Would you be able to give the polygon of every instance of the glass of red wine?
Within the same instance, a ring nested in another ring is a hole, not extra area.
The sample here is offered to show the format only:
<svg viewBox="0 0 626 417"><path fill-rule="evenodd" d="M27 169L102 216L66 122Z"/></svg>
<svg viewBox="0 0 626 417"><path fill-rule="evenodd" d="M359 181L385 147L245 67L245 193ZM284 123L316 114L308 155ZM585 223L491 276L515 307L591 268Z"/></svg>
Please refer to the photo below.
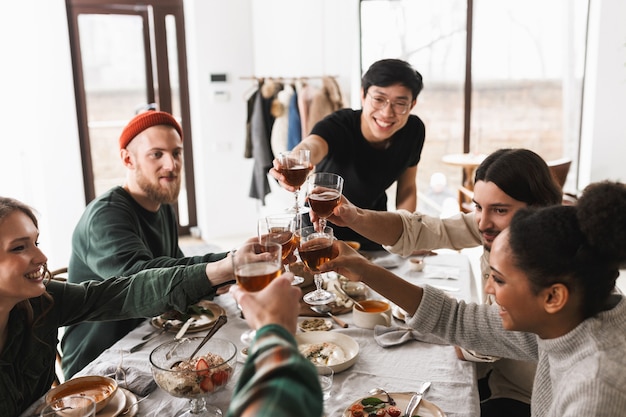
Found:
<svg viewBox="0 0 626 417"><path fill-rule="evenodd" d="M333 231L331 227L326 227L323 229L319 229L315 226L305 227L300 229L300 241L298 249L299 255L303 262L306 268L314 274L315 290L306 294L302 299L307 303L313 305L327 304L335 300L335 294L322 288L322 277L318 267L327 262L332 258L333 242Z"/></svg>
<svg viewBox="0 0 626 417"><path fill-rule="evenodd" d="M344 179L340 176L333 173L320 172L315 173L308 177L308 193L307 198L312 211L316 213L319 218L319 229L322 230L326 227L326 220L332 213L334 208L339 204L343 189Z"/></svg>
<svg viewBox="0 0 626 417"><path fill-rule="evenodd" d="M258 233L259 243L264 244L267 242L274 242L282 245L282 263L286 271L290 272L290 257L298 246L300 235L296 232L300 227L300 214L292 214L285 213L269 215L258 220ZM305 281L303 277L294 275L291 284L298 285Z"/></svg>
<svg viewBox="0 0 626 417"><path fill-rule="evenodd" d="M299 202L300 187L304 184L308 175L311 171L313 167L310 161L310 150L304 149L302 150L282 152L277 157L278 166L277 169L280 174L284 176L286 184L295 187L294 198L295 196L295 206L289 211L297 214L303 212Z"/></svg>

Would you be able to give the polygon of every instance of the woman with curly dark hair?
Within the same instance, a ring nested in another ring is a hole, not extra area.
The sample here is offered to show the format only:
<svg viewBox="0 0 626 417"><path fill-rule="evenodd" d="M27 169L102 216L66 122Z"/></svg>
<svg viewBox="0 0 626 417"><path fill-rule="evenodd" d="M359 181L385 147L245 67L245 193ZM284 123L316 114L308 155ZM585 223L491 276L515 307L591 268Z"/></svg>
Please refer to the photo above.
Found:
<svg viewBox="0 0 626 417"><path fill-rule="evenodd" d="M531 401L532 416L622 416L626 407L626 297L614 289L620 268L626 260L626 185L618 182L601 182L588 186L576 206L554 206L542 208L522 208L515 214L508 229L503 230L494 241L490 258L491 273L485 290L495 297L496 305L479 305L460 302L429 286L421 287L413 285L365 259L348 246L340 242L336 242L337 257L323 266L323 270L335 270L353 280L361 280L408 312L407 324L423 333L432 333L454 344L496 356L538 362Z"/></svg>

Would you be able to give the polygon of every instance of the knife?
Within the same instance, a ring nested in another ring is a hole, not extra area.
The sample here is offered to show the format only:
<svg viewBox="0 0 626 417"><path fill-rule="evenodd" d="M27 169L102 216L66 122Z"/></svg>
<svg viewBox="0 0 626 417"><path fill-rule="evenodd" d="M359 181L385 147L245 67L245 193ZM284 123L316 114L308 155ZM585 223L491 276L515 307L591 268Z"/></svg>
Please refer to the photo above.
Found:
<svg viewBox="0 0 626 417"><path fill-rule="evenodd" d="M190 317L183 325L178 332L175 337L177 339L181 339L185 334L189 328L195 321L196 320L194 317Z"/></svg>
<svg viewBox="0 0 626 417"><path fill-rule="evenodd" d="M421 387L418 393L414 393L409 402L406 408L405 417L412 417L414 412L416 411L421 401L424 394L430 387L431 383L429 382L424 382Z"/></svg>

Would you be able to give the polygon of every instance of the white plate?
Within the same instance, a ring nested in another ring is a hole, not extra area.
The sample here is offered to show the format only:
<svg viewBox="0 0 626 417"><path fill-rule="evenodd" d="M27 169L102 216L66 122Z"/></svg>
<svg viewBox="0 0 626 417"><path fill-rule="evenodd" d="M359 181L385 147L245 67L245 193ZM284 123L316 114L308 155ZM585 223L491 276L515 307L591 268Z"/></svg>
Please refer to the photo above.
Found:
<svg viewBox="0 0 626 417"><path fill-rule="evenodd" d="M316 318L306 318L298 322L298 327L302 332L321 331L329 331L332 327L332 322L330 319ZM313 328L312 326L314 322L319 324Z"/></svg>
<svg viewBox="0 0 626 417"><path fill-rule="evenodd" d="M121 388L118 388L114 396L106 406L101 410L97 413L97 417L114 417L118 415L125 407L127 398L125 394Z"/></svg>
<svg viewBox="0 0 626 417"><path fill-rule="evenodd" d="M208 300L201 300L196 304L211 312L213 314L202 314L198 315L194 314L190 316L196 318L195 322L191 325L187 331L187 333L197 333L211 328L220 315L226 315L225 310L217 304ZM160 316L151 318L150 324L158 329L161 329L166 321L170 321L174 325L168 329L168 332L173 333L177 333L181 328L185 322L178 320L165 320Z"/></svg>
<svg viewBox="0 0 626 417"><path fill-rule="evenodd" d="M132 392L128 390L123 388L118 388L125 394L126 398L126 400L124 408L130 407L131 405L136 403L137 401L137 397ZM132 417L136 416L141 406L140 404L137 404L131 408L125 416L126 417ZM101 417L99 413L97 417Z"/></svg>
<svg viewBox="0 0 626 417"><path fill-rule="evenodd" d="M413 414L413 416L428 417L446 417L446 414L438 407L432 403L424 399L422 399L418 408ZM396 406L401 410L403 415L413 393L388 393L396 402ZM381 394L361 398L351 404L347 407L342 416L343 417L352 417L350 409L353 405L361 402L365 398L375 397L386 401L386 394ZM364 415L368 415L365 412Z"/></svg>
<svg viewBox="0 0 626 417"><path fill-rule="evenodd" d="M296 340L299 346L305 344L314 344L328 342L333 343L341 348L343 351L345 359L339 363L330 366L336 374L337 373L349 368L355 363L359 353L359 345L354 339L344 334L336 332L320 331L313 331L311 332L301 333L296 335Z"/></svg>

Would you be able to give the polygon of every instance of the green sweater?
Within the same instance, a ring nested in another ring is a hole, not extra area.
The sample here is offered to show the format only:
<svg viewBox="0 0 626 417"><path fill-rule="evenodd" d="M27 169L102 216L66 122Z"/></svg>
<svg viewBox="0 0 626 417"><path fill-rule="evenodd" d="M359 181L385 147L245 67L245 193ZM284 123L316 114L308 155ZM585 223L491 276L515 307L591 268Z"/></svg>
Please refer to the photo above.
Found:
<svg viewBox="0 0 626 417"><path fill-rule="evenodd" d="M317 376L317 370L311 362L299 353L295 338L283 327L274 324L263 327L256 331L254 341L235 388L228 412L227 417L238 417L244 413L253 414L257 417L318 417L322 415L323 401L321 389Z"/></svg>
<svg viewBox="0 0 626 417"><path fill-rule="evenodd" d="M53 381L55 369L55 349L57 342L58 327L94 320L116 320L133 317L150 317L172 308L182 310L213 290L205 272L206 263L187 267L177 267L143 271L129 278L110 279L99 282L94 281L76 284L51 281L48 285L48 291L54 299L54 307L32 331L27 327L23 311L12 309L9 320L9 340L0 355L0 416L10 417L18 415L48 391ZM36 318L42 313L42 298L35 298L30 300Z"/></svg>
<svg viewBox="0 0 626 417"><path fill-rule="evenodd" d="M102 280L112 277L130 275L145 269L213 262L224 258L227 253L207 254L203 256L185 257L178 245L177 221L173 208L169 205L162 205L157 212L150 212L142 207L121 187L115 187L102 195L89 204L75 228L72 239L72 254L70 260L68 274L69 282L78 283L90 280ZM67 328L61 344L63 355L63 368L66 378L70 378L105 350L141 323L142 318L112 322L82 323Z"/></svg>

